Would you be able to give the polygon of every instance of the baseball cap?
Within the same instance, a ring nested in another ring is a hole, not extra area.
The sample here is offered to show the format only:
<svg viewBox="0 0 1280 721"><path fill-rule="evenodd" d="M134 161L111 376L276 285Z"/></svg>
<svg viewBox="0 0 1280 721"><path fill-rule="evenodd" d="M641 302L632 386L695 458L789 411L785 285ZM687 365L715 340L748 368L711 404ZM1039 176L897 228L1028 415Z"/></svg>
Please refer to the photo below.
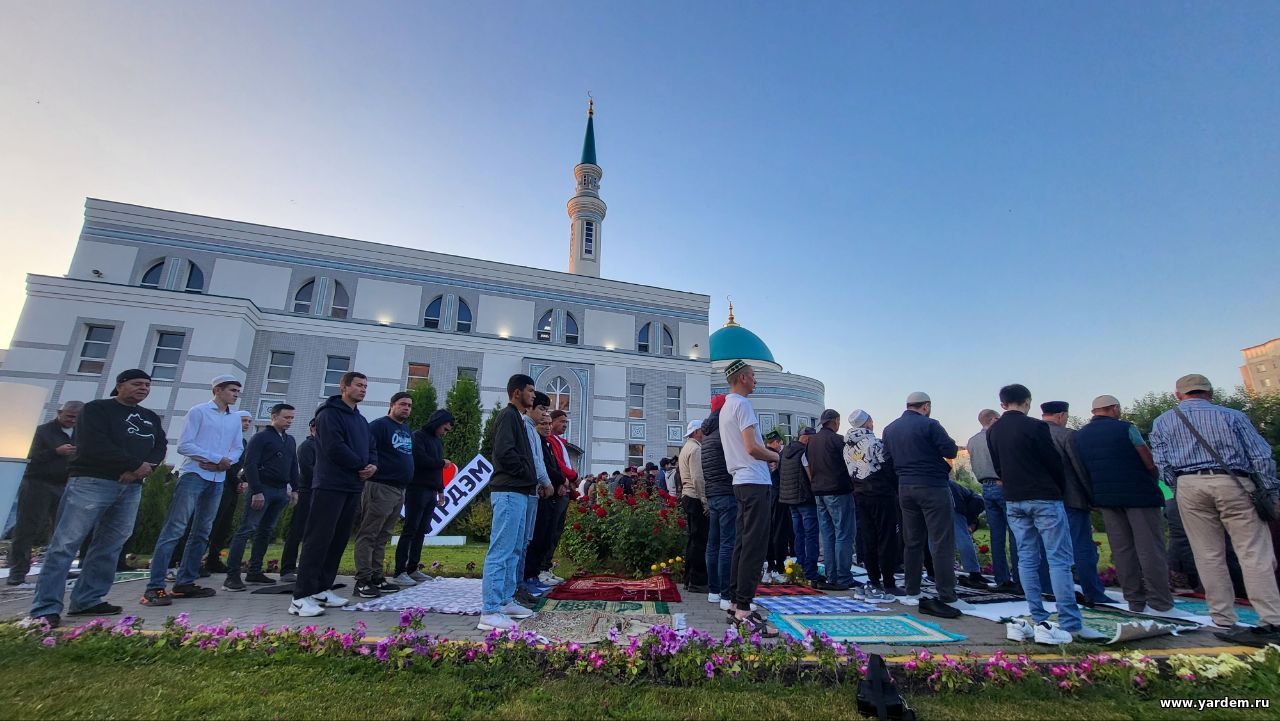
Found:
<svg viewBox="0 0 1280 721"><path fill-rule="evenodd" d="M1091 410L1095 410L1112 406L1117 406L1121 404L1115 396L1103 394L1097 397L1092 401Z"/></svg>
<svg viewBox="0 0 1280 721"><path fill-rule="evenodd" d="M700 430L703 420L701 419L694 421L690 421L687 425L686 430L685 437L691 436L695 432Z"/></svg>
<svg viewBox="0 0 1280 721"><path fill-rule="evenodd" d="M240 380L233 375L227 374L222 374L213 378L210 386L215 388L221 385L229 383L234 383L242 385Z"/></svg>
<svg viewBox="0 0 1280 721"><path fill-rule="evenodd" d="M907 405L913 405L927 403L931 402L929 395L923 392L916 391L918 392L913 392L908 396L906 401Z"/></svg>
<svg viewBox="0 0 1280 721"><path fill-rule="evenodd" d="M141 369L128 369L117 375L116 382L116 386L131 380L142 379L151 380L151 376ZM118 389L114 387L109 396L114 396L118 395Z"/></svg>
<svg viewBox="0 0 1280 721"><path fill-rule="evenodd" d="M799 436L802 437L816 435L816 431L812 427L806 426L800 431Z"/></svg>
<svg viewBox="0 0 1280 721"><path fill-rule="evenodd" d="M1209 380L1204 376L1200 374L1188 374L1178 379L1176 383L1176 391L1179 393L1188 393L1194 391L1203 391L1212 392L1213 388Z"/></svg>

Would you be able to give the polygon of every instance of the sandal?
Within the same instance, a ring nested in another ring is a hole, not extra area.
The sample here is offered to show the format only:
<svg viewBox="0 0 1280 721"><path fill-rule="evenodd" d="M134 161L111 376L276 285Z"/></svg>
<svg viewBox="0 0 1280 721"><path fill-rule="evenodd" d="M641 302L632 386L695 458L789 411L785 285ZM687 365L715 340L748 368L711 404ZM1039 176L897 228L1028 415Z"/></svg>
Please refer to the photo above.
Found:
<svg viewBox="0 0 1280 721"><path fill-rule="evenodd" d="M731 622L743 626L747 636L748 635L758 634L761 638L776 638L780 635L778 629L770 624L757 612L753 612L744 618L738 618L731 613L730 618Z"/></svg>

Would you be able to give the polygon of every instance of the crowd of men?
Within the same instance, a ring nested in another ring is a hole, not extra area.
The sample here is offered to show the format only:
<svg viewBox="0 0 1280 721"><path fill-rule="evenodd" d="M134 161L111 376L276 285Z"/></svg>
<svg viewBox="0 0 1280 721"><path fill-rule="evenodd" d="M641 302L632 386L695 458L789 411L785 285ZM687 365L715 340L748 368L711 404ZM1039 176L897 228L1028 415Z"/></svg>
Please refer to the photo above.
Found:
<svg viewBox="0 0 1280 721"><path fill-rule="evenodd" d="M1057 400L1041 404L1041 419L1031 418L1031 391L1018 383L999 389L1000 413L986 408L966 449L982 496L951 480L959 446L932 415L929 395L911 392L904 411L877 437L873 418L861 409L850 412L842 435L840 412L829 409L793 440L763 432L749 398L757 385L753 368L739 359L724 370L730 393L715 396L707 419L690 422L678 457L645 467L579 479L562 436L568 420L525 374L507 381L508 405L495 416L490 500L493 518L483 576L482 630L509 628L532 615L537 598L562 580L550 570L571 497L599 487L631 494L641 482L676 492L688 524L686 588L725 609L728 621L767 638L778 634L752 603L765 572L777 581L789 555L816 586L872 603L898 602L937 617L957 618L965 607L956 586L1025 596L1032 619L1008 624L1010 639L1055 644L1100 636L1082 623L1079 604L1117 603L1099 582L1090 511L1102 512L1124 602L1134 612L1176 616L1170 582L1166 519L1174 541L1188 547L1214 623L1228 641L1257 646L1280 642L1280 607L1274 537L1277 530L1255 511L1251 490L1276 478L1271 449L1242 413L1214 404L1211 384L1199 374L1177 380L1178 406L1157 418L1148 441L1121 416L1119 400L1107 394L1093 400L1091 420L1077 431L1067 428L1069 405ZM297 411L283 402L270 408L270 425L245 440L250 415L235 409L242 383L228 374L211 380L212 399L188 410L177 446L182 462L140 604L156 607L217 594L197 580L224 571L223 591L238 592L253 584L294 583L290 614L311 618L349 601L333 592L339 561L354 533L357 598L371 599L431 580L419 570L422 545L444 485L444 436L453 429L453 416L440 409L419 429L411 429L412 395L394 393L385 416L368 422L358 409L368 387L364 374L349 371L311 419L308 438L297 448L289 432ZM8 584L24 582L34 537L52 521L53 529L30 614L55 626L61 622L65 584L77 552L82 566L70 597L69 615L110 615L123 609L104 601L137 516L142 483L164 459L168 443L159 416L143 406L152 380L143 370L121 372L109 399L65 403L54 419L38 428L20 494ZM294 507L278 580L264 574L264 555L282 512ZM972 535L984 513L990 528L994 587L983 577ZM1261 618L1256 627L1237 626L1235 598L1242 590ZM383 554L403 510L404 525L390 573ZM220 558L240 498L244 509L223 567ZM867 582L854 580L854 563L866 567ZM1058 621L1051 621L1043 599L1053 598ZM1177 494L1166 504L1161 481Z"/></svg>

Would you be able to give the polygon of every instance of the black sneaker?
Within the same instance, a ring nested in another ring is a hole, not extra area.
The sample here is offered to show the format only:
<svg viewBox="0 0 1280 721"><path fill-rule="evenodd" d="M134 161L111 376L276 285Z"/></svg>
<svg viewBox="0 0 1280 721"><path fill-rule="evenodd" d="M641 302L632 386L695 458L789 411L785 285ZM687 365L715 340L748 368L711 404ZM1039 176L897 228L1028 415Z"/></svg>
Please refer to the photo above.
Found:
<svg viewBox="0 0 1280 721"><path fill-rule="evenodd" d="M686 590L691 593L699 594L703 594L708 593L708 587L705 585L689 585Z"/></svg>
<svg viewBox="0 0 1280 721"><path fill-rule="evenodd" d="M920 599L918 607L921 613L931 615L942 618L952 619L960 617L962 615L959 610L935 598L924 597Z"/></svg>
<svg viewBox="0 0 1280 721"><path fill-rule="evenodd" d="M883 588L886 593L896 597L904 597L908 595L904 588L894 585L890 585Z"/></svg>
<svg viewBox="0 0 1280 721"><path fill-rule="evenodd" d="M279 582L283 584L292 583L296 583L297 577L296 571L290 571L283 573L280 577Z"/></svg>
<svg viewBox="0 0 1280 721"><path fill-rule="evenodd" d="M228 573L224 581L222 588L227 591L236 592L244 591L246 588L245 584L238 573Z"/></svg>
<svg viewBox="0 0 1280 721"><path fill-rule="evenodd" d="M47 622L50 628L57 628L61 626L61 618L59 614L53 613L44 616L32 617L31 621L38 624L41 621Z"/></svg>
<svg viewBox="0 0 1280 721"><path fill-rule="evenodd" d="M376 586L369 583L361 582L357 582L355 586L354 593L357 597L369 599L378 598L382 595Z"/></svg>
<svg viewBox="0 0 1280 721"><path fill-rule="evenodd" d="M514 596L515 602L530 608L534 607L538 603L538 599L523 589L518 589Z"/></svg>
<svg viewBox="0 0 1280 721"><path fill-rule="evenodd" d="M246 575L244 579L246 583L262 585L273 585L277 582L272 579L261 572L253 572Z"/></svg>
<svg viewBox="0 0 1280 721"><path fill-rule="evenodd" d="M958 584L966 588L984 591L990 591L991 587L981 575L977 573L970 573L962 576L958 580Z"/></svg>
<svg viewBox="0 0 1280 721"><path fill-rule="evenodd" d="M16 586L24 584L26 580L25 574L19 575L10 574L6 579L6 586Z"/></svg>
<svg viewBox="0 0 1280 721"><path fill-rule="evenodd" d="M402 587L389 581L388 579L383 578L373 580L371 583L378 591L384 594L389 594L398 592L402 590Z"/></svg>
<svg viewBox="0 0 1280 721"><path fill-rule="evenodd" d="M1019 595L1023 593L1023 591L1020 584L1010 581L1006 581L995 586L994 591L1001 593Z"/></svg>
<svg viewBox="0 0 1280 721"><path fill-rule="evenodd" d="M168 606L172 604L172 598L164 588L158 589L146 589L139 601L140 604L146 606Z"/></svg>
<svg viewBox="0 0 1280 721"><path fill-rule="evenodd" d="M67 615L74 616L97 616L116 615L122 612L123 608L104 601L89 607L82 609L69 611Z"/></svg>
<svg viewBox="0 0 1280 721"><path fill-rule="evenodd" d="M816 585L817 590L830 591L846 591L850 589L850 585L823 582Z"/></svg>
<svg viewBox="0 0 1280 721"><path fill-rule="evenodd" d="M1264 648L1270 644L1280 645L1280 626L1274 625L1264 625L1266 626L1248 627L1238 626L1232 630L1213 634L1219 639L1237 644L1260 648Z"/></svg>
<svg viewBox="0 0 1280 721"><path fill-rule="evenodd" d="M211 597L216 595L215 589L199 586L193 583L174 585L171 592L172 597L176 599L190 599Z"/></svg>

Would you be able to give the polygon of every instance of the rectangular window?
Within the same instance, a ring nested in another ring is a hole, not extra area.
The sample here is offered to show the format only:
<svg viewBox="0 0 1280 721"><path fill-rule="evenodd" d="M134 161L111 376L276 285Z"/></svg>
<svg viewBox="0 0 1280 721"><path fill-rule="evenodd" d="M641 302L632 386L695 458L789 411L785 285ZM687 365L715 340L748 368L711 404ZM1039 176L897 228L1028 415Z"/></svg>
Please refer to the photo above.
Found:
<svg viewBox="0 0 1280 721"><path fill-rule="evenodd" d="M459 380L463 379L467 379L478 383L478 368L459 367L457 371L457 377Z"/></svg>
<svg viewBox="0 0 1280 721"><path fill-rule="evenodd" d="M407 378L406 387L410 389L416 388L429 378L430 370L430 365L421 363L409 363L407 369Z"/></svg>
<svg viewBox="0 0 1280 721"><path fill-rule="evenodd" d="M1264 378L1263 381L1263 386L1269 388L1272 386L1272 379L1270 378Z"/></svg>
<svg viewBox="0 0 1280 721"><path fill-rule="evenodd" d="M270 354L264 393L279 395L286 395L291 377L294 360L294 352L272 351Z"/></svg>
<svg viewBox="0 0 1280 721"><path fill-rule="evenodd" d="M779 425L783 426L786 430L787 442L791 441L793 436L796 432L792 425L793 421L792 414L786 413L779 413Z"/></svg>
<svg viewBox="0 0 1280 721"><path fill-rule="evenodd" d="M629 384L628 409L628 418L644 418L644 384Z"/></svg>
<svg viewBox="0 0 1280 721"><path fill-rule="evenodd" d="M644 452L645 446L642 444L628 444L627 461L627 466L642 467L644 464Z"/></svg>
<svg viewBox="0 0 1280 721"><path fill-rule="evenodd" d="M327 356L327 360L322 395L328 397L340 394L340 383L342 375L350 370L350 358L337 356Z"/></svg>
<svg viewBox="0 0 1280 721"><path fill-rule="evenodd" d="M681 447L673 446L667 446L667 456L670 458L677 458L681 450ZM669 477L673 472L673 470L669 468L668 473ZM670 487L670 480L669 485Z"/></svg>
<svg viewBox="0 0 1280 721"><path fill-rule="evenodd" d="M668 386L666 397L666 419L670 422L678 422L682 420L682 388L678 386Z"/></svg>
<svg viewBox="0 0 1280 721"><path fill-rule="evenodd" d="M88 325L77 369L77 373L100 374L105 370L105 363L114 333L114 328L110 326Z"/></svg>
<svg viewBox="0 0 1280 721"><path fill-rule="evenodd" d="M1267 369L1265 363L1260 363L1256 365L1256 367L1257 371L1261 372L1265 372Z"/></svg>
<svg viewBox="0 0 1280 721"><path fill-rule="evenodd" d="M595 226L593 221L585 220L583 228L583 256L593 256L594 252L595 234Z"/></svg>
<svg viewBox="0 0 1280 721"><path fill-rule="evenodd" d="M167 332L158 332L156 347L153 356L153 361L151 373L152 379L158 381L173 381L176 377L176 372L184 343L185 333Z"/></svg>

